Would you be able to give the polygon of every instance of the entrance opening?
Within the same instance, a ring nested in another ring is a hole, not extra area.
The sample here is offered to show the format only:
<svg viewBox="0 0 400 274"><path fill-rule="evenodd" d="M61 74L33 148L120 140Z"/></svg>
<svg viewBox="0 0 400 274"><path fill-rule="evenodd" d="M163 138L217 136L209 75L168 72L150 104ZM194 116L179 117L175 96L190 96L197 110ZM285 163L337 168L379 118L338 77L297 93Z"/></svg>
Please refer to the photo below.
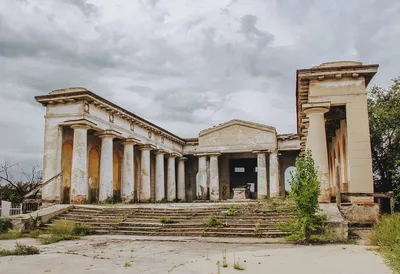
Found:
<svg viewBox="0 0 400 274"><path fill-rule="evenodd" d="M230 167L230 183L231 199L233 195L233 188L234 188L246 185L250 185L250 196L253 200L257 198L257 158L244 158L242 159L230 159L229 163Z"/></svg>

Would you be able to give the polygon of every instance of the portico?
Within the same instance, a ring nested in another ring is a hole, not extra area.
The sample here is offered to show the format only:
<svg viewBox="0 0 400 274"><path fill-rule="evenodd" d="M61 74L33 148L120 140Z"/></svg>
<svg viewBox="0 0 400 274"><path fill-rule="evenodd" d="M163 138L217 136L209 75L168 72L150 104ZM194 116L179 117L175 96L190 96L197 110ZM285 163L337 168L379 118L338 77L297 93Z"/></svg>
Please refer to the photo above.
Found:
<svg viewBox="0 0 400 274"><path fill-rule="evenodd" d="M320 202L331 202L333 198L342 192L355 192L372 193L373 189L367 107L365 87L376 72L377 65L363 65L357 62L333 62L297 72L297 116L298 132L294 134L278 134L274 127L252 122L235 119L201 131L197 138L182 138L154 124L84 88L71 88L55 90L46 95L34 97L37 101L46 107L43 167L43 180L46 181L62 171L62 177L42 189L42 199L50 202L73 203L93 203L109 201L138 202L215 201L232 199L236 187L249 189L249 199L264 199L274 197L284 197L289 188L288 183L297 155L306 148L312 151L321 185ZM350 202L364 202L359 199Z"/></svg>

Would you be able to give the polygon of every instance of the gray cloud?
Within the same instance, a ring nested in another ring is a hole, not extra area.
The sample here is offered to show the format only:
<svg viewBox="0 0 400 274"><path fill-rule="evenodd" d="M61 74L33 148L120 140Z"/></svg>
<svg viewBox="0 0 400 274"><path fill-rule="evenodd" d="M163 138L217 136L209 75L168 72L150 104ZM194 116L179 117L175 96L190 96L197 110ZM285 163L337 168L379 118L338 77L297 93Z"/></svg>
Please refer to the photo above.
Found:
<svg viewBox="0 0 400 274"><path fill-rule="evenodd" d="M77 0L2 0L0 4L0 128L0 159L11 156L28 164L41 162L43 142L44 109L34 101L33 96L47 93L54 89L72 86L83 86L183 137L195 137L200 130L234 118L249 120L275 126L282 133L295 131L295 71L328 61L341 60L358 60L368 63L378 63L382 66L373 83L389 84L390 80L399 75L400 4L396 0L318 1L313 0L245 1L232 0L174 1L143 0L139 1Z"/></svg>

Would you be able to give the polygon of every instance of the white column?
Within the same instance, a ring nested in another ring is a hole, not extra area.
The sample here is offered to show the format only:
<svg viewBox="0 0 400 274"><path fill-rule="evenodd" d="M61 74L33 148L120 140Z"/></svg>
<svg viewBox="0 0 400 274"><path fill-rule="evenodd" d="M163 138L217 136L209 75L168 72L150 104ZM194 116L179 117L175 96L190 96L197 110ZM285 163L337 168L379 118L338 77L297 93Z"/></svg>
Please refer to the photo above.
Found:
<svg viewBox="0 0 400 274"><path fill-rule="evenodd" d="M167 200L170 201L176 201L176 178L175 161L176 155L173 154L168 156L168 160L167 179Z"/></svg>
<svg viewBox="0 0 400 274"><path fill-rule="evenodd" d="M219 176L218 161L218 157L221 155L218 153L216 154L210 154L210 200L215 201L220 200L219 193Z"/></svg>
<svg viewBox="0 0 400 274"><path fill-rule="evenodd" d="M314 160L321 186L321 193L319 198L319 202L323 202L327 203L330 202L329 177L329 170L327 150L327 141L326 136L324 114L329 110L329 106L327 107L317 107L310 104L306 104L305 106L303 105L304 112L309 119L309 124L306 148L311 150L312 156Z"/></svg>
<svg viewBox="0 0 400 274"><path fill-rule="evenodd" d="M42 174L43 178L43 182L47 181L59 173L62 170L57 168L60 166L61 168L61 158L58 158L58 155L61 150L60 141L62 142L62 133L60 136L60 127L62 131L62 127L57 124L59 123L49 118L46 118L45 123L44 145L43 164L43 170ZM55 199L60 196L61 187L60 183L61 177L55 182L53 182L43 187L42 192L42 199L44 200L51 201ZM57 187L58 184L59 190Z"/></svg>
<svg viewBox="0 0 400 274"><path fill-rule="evenodd" d="M164 156L165 152L161 150L160 150L156 152L156 156L155 185L155 197L156 201L163 201L165 198L165 177L164 172L165 174L164 165Z"/></svg>
<svg viewBox="0 0 400 274"><path fill-rule="evenodd" d="M205 155L199 155L199 160L198 158L199 164L198 172L197 191L197 199L202 200L208 200L208 195L207 176L207 156Z"/></svg>
<svg viewBox="0 0 400 274"><path fill-rule="evenodd" d="M187 200L186 199L185 179L185 161L188 159L184 157L178 159L178 179L177 196L178 200L183 201Z"/></svg>
<svg viewBox="0 0 400 274"><path fill-rule="evenodd" d="M275 151L270 153L269 158L269 175L270 181L269 179L270 185L270 197L279 197L280 191L280 186L279 188L280 183L279 176L280 172L279 171L279 164L278 153L279 152Z"/></svg>
<svg viewBox="0 0 400 274"><path fill-rule="evenodd" d="M128 138L124 143L123 141L124 149L123 161L122 170L122 183L121 188L122 186L121 193L122 199L127 202L133 201L134 195L134 177L135 179L134 170L134 146L139 141Z"/></svg>
<svg viewBox="0 0 400 274"><path fill-rule="evenodd" d="M58 130L57 150L57 164L56 169L57 169L56 173L59 174L62 170L62 154L63 134L63 127L59 125ZM61 194L62 180L62 176L59 176L54 183L53 192L56 200L61 201Z"/></svg>
<svg viewBox="0 0 400 274"><path fill-rule="evenodd" d="M113 140L115 137L115 135L105 133L98 136L102 139L101 145L100 170L99 197L99 201L104 201L108 198L113 196Z"/></svg>
<svg viewBox="0 0 400 274"><path fill-rule="evenodd" d="M85 203L88 197L88 180L87 157L87 131L90 127L87 125L73 125L70 127L74 129L73 144L72 166L71 179L71 204L80 204Z"/></svg>
<svg viewBox="0 0 400 274"><path fill-rule="evenodd" d="M257 198L260 199L264 199L268 197L268 185L267 187L268 182L267 177L266 156L266 151L256 151L253 153L257 153Z"/></svg>
<svg viewBox="0 0 400 274"><path fill-rule="evenodd" d="M139 201L142 202L150 202L151 200L151 188L150 167L150 151L154 148L152 148L148 146L143 146L141 149L141 182L139 194Z"/></svg>

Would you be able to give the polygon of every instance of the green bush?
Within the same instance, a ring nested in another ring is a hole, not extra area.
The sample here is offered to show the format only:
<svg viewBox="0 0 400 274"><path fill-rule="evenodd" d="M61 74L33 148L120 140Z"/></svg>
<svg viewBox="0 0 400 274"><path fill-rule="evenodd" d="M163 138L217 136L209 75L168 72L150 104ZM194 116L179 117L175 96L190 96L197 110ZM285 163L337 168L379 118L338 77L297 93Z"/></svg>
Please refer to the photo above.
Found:
<svg viewBox="0 0 400 274"><path fill-rule="evenodd" d="M4 233L8 232L8 231L11 227L11 221L9 219L5 218L0 218L0 233Z"/></svg>
<svg viewBox="0 0 400 274"><path fill-rule="evenodd" d="M40 251L37 247L31 246L29 246L22 244L17 243L15 248L11 250L5 249L0 249L0 256L19 256L24 255L22 256L28 255L32 255L39 254L40 252Z"/></svg>
<svg viewBox="0 0 400 274"><path fill-rule="evenodd" d="M317 240L322 240L323 228L322 229L323 218L316 215L318 208L318 199L320 192L319 187L320 183L317 176L317 173L312 156L311 151L308 150L296 158L296 173L292 177L290 182L291 190L288 197L295 202L295 212L298 218L281 224L280 228L284 231L291 233L286 239L298 242L309 242Z"/></svg>
<svg viewBox="0 0 400 274"><path fill-rule="evenodd" d="M207 229L208 228L220 228L224 226L223 222L215 217L216 216L210 216L207 220L203 222L203 227Z"/></svg>
<svg viewBox="0 0 400 274"><path fill-rule="evenodd" d="M74 235L81 236L89 235L94 233L94 230L90 227L86 225L81 224L77 224L73 230L72 234Z"/></svg>
<svg viewBox="0 0 400 274"><path fill-rule="evenodd" d="M396 213L398 214L382 216L381 220L377 224L373 233L370 238L372 244L379 246L380 251L387 262L394 271L396 273L400 273L400 213Z"/></svg>

